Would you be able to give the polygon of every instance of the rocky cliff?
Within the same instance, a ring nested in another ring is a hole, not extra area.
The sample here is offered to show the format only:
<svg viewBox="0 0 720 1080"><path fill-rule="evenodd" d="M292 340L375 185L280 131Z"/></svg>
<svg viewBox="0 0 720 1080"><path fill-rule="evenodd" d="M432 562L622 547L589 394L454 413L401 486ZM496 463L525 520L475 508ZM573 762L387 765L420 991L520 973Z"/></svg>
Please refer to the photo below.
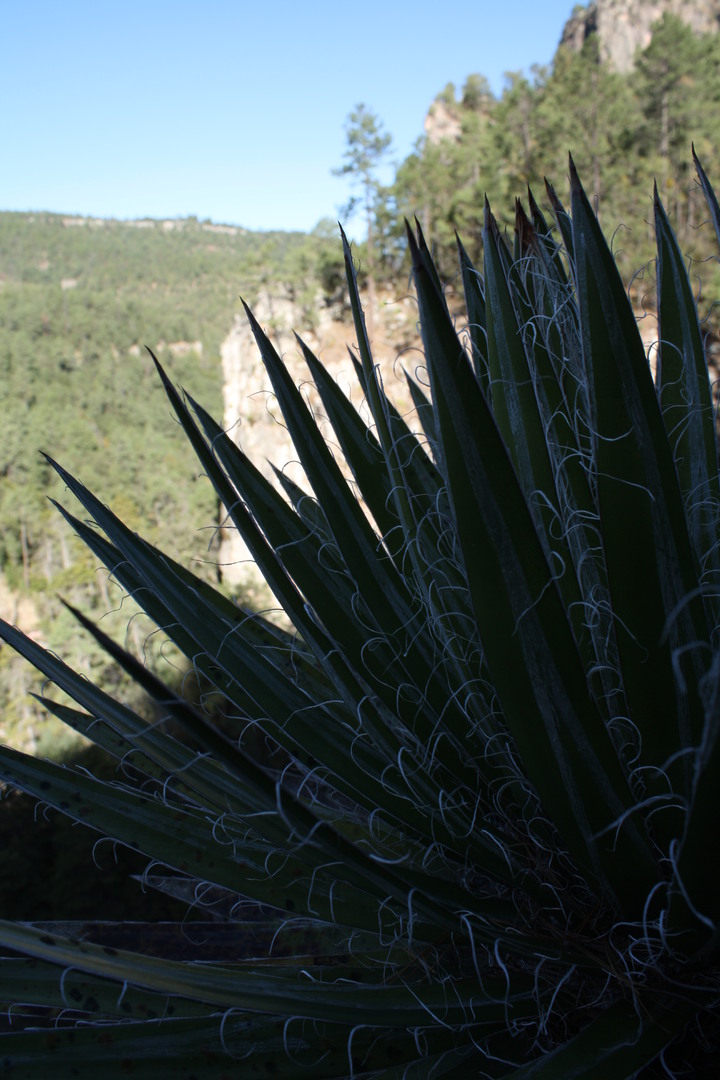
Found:
<svg viewBox="0 0 720 1080"><path fill-rule="evenodd" d="M594 0L586 7L577 6L566 24L561 37L560 45L579 51L587 37L594 33L597 37L601 59L619 72L625 73L631 70L637 50L646 48L650 42L652 26L665 14L669 13L678 17L696 33L716 32L720 27L720 0Z"/></svg>
<svg viewBox="0 0 720 1080"><path fill-rule="evenodd" d="M225 429L268 479L277 484L273 466L283 471L295 482L308 489L265 372L256 343L244 314L238 314L221 348ZM308 403L333 444L318 396L311 384L292 330L296 329L310 349L317 355L362 412L362 402L347 349L355 340L352 324L318 303L319 319L312 333L305 332L302 313L279 285L271 293L262 294L252 308L257 319L284 360L297 385L301 385ZM408 413L412 404L402 373L402 367L414 375L422 357L419 351L416 302L407 296L397 299L380 293L375 321L374 357L390 395L401 412ZM244 601L261 608L272 602L258 570L235 529L226 521L220 535L219 570L224 581L243 595Z"/></svg>
<svg viewBox="0 0 720 1080"><path fill-rule="evenodd" d="M461 138L462 128L458 105L439 97L431 105L424 122L424 129L426 137L429 143L436 144L446 140L456 142Z"/></svg>

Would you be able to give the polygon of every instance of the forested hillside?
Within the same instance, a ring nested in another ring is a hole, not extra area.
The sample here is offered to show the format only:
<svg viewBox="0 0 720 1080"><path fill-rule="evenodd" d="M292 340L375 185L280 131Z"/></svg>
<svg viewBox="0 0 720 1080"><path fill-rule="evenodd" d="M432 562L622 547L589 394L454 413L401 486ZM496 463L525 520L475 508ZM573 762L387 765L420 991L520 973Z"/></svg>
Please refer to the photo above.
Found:
<svg viewBox="0 0 720 1080"><path fill-rule="evenodd" d="M230 328L242 294L251 303L263 289L281 282L310 318L319 291L333 292L338 272L337 242L323 234L252 234L193 220L125 223L48 215L0 214L0 382L4 402L0 452L0 599L4 612L43 638L49 621L61 621L72 659L92 665L98 657L83 653L88 644L57 600L57 594L100 616L117 606L119 598L47 498L63 499L63 488L39 451L47 451L110 504L133 526L173 555L186 559L207 557L206 573L213 574L212 545L218 511L208 482L196 477L197 463L170 416L145 344L157 352L177 383L186 383L215 414L223 415L219 346ZM28 695L29 674L6 649L0 650L1 737L53 750L43 714ZM129 623L133 647L142 651L149 628ZM115 620L121 634L127 629L132 608L126 604Z"/></svg>
<svg viewBox="0 0 720 1080"><path fill-rule="evenodd" d="M401 256L402 217L417 212L447 274L454 271L454 234L456 229L470 251L479 248L485 193L496 213L510 225L514 197L524 197L528 181L541 203L546 203L543 177L550 179L564 200L568 150L572 153L583 181L594 200L605 231L620 229L614 245L620 268L628 279L651 258L652 185L655 178L685 250L701 260L712 250L699 226L705 212L691 166L691 142L712 177L720 174L720 34L696 34L676 17L666 14L654 27L651 43L636 56L633 69L621 74L600 60L598 36L590 33L579 52L567 45L559 47L552 66L509 74L502 94L495 98L482 74L470 74L460 92L450 83L436 99L415 152L399 168L394 185L380 194L378 208L388 261ZM707 287L710 275L702 273Z"/></svg>

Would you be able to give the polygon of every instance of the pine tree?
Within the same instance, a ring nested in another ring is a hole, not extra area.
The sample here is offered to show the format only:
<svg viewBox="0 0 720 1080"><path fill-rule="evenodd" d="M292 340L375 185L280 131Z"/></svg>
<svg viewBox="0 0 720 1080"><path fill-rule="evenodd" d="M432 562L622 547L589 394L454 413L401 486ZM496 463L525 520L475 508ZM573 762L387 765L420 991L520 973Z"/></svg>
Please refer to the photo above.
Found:
<svg viewBox="0 0 720 1080"><path fill-rule="evenodd" d="M365 105L360 102L349 115L346 122L347 147L344 156L344 164L332 172L336 176L349 175L361 192L360 197L352 197L344 212L349 215L361 204L366 224L366 267L369 295L367 316L371 338L376 307L375 286L376 259L374 226L377 202L381 189L377 174L378 168L386 157L391 146L392 136L383 130L382 121Z"/></svg>

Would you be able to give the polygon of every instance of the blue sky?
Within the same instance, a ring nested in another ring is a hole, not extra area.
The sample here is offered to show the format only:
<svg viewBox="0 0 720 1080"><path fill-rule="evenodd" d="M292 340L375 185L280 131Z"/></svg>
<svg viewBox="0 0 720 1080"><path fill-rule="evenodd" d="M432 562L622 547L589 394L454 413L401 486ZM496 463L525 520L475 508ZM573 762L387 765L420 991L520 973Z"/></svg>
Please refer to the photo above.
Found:
<svg viewBox="0 0 720 1080"><path fill-rule="evenodd" d="M574 0L516 0L510 3L368 0L357 4L319 0L187 3L146 0L41 2L4 0L0 25L0 210L45 210L115 218L196 216L258 229L311 229L321 217L337 218L350 190L331 170L343 162L345 117L361 101L377 114L393 138L393 159L399 163L412 149L432 99L450 80L460 87L470 72L484 73L496 95L502 91L504 72L550 62Z"/></svg>

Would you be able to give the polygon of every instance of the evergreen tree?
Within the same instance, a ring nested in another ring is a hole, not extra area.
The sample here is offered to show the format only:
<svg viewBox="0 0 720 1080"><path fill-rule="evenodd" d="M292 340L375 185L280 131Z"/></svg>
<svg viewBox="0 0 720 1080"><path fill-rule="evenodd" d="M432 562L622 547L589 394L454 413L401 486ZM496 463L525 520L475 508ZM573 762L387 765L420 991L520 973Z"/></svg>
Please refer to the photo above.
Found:
<svg viewBox="0 0 720 1080"><path fill-rule="evenodd" d="M381 187L377 174L378 168L386 157L392 142L391 135L383 131L383 125L374 113L361 103L349 115L346 122L347 145L343 165L332 171L335 176L349 175L361 192L361 196L352 198L345 211L349 215L354 211L358 204L362 205L366 226L366 267L369 292L368 314L371 334L375 308L375 267L376 261L374 224Z"/></svg>
<svg viewBox="0 0 720 1080"><path fill-rule="evenodd" d="M614 216L614 201L626 167L633 123L633 103L626 79L601 63L597 37L593 34L587 39L579 53L562 46L556 54L551 75L543 87L537 109L542 137L540 155L553 175L562 175L569 149L582 173L590 178L589 191L598 213L604 208L611 221Z"/></svg>
<svg viewBox="0 0 720 1080"><path fill-rule="evenodd" d="M650 44L637 58L634 79L641 105L642 121L638 133L638 148L650 161L666 204L674 209L676 218L675 227L682 232L686 223L687 191L690 185L687 150L694 136L694 128L703 109L698 98L699 82L703 73L703 55L707 46L677 16L665 14L654 27Z"/></svg>
<svg viewBox="0 0 720 1080"><path fill-rule="evenodd" d="M507 206L508 200L522 193L529 181L538 174L542 126L538 113L540 90L545 73L541 69L535 68L533 83L521 72L509 72L505 73L506 85L494 113L495 154L500 160L505 189L498 193L500 202Z"/></svg>

